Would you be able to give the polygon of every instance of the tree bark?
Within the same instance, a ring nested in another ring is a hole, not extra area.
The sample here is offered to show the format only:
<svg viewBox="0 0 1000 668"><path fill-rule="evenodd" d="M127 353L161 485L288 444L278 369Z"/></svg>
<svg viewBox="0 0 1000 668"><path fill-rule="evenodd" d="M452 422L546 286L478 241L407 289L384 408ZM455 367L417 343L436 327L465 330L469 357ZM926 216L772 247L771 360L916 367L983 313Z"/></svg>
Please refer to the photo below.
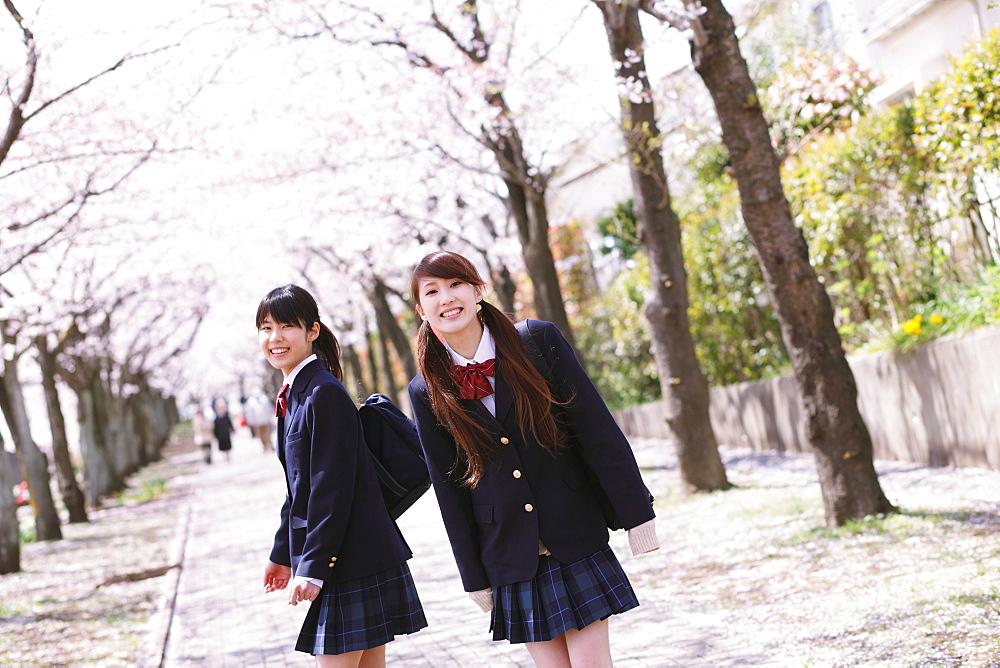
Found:
<svg viewBox="0 0 1000 668"><path fill-rule="evenodd" d="M375 276L372 289L368 290L368 296L376 315L376 324L383 339L391 343L408 379L412 378L417 375L417 368L409 338L400 326L388 302L388 290L381 278Z"/></svg>
<svg viewBox="0 0 1000 668"><path fill-rule="evenodd" d="M526 270L531 281L534 293L533 300L537 316L556 325L575 349L575 338L569 323L549 239L549 223L546 204L547 178L537 169L532 169L526 157L519 133L502 92L492 92L486 98L497 111L498 118L491 129L483 129L483 141L496 158L508 195L505 201L509 211L515 222ZM582 351L576 350L578 356L583 359Z"/></svg>
<svg viewBox="0 0 1000 668"><path fill-rule="evenodd" d="M384 386L380 391L391 399L394 403L399 404L399 399L395 379L392 368L391 354L388 342L385 336L380 333L377 337L382 360L380 369L382 374L382 381Z"/></svg>
<svg viewBox="0 0 1000 668"><path fill-rule="evenodd" d="M873 466L871 437L857 407L857 388L833 320L832 306L809 261L807 246L800 230L795 225L781 185L779 160L773 151L767 125L736 36L733 21L721 0L700 0L706 10L700 20L708 39L692 48L693 62L713 98L741 198L741 209L777 313L805 412L805 436L814 449L828 526L839 526L852 519L896 511L882 490Z"/></svg>
<svg viewBox="0 0 1000 668"><path fill-rule="evenodd" d="M10 459L7 454L2 436L0 433L0 575L21 571L20 558L20 535L15 502L12 490L14 485L14 477L9 468Z"/></svg>
<svg viewBox="0 0 1000 668"><path fill-rule="evenodd" d="M81 447L84 464L85 494L89 504L95 506L99 504L102 496L123 489L127 457L115 452L119 442L117 435L126 431L122 411L111 409L113 398L104 385L102 376L101 361L74 358L73 363L76 371L71 377L70 385L77 397Z"/></svg>
<svg viewBox="0 0 1000 668"><path fill-rule="evenodd" d="M628 154L640 240L649 255L651 276L651 289L644 308L645 315L650 324L653 350L657 364L665 407L665 417L677 452L682 481L686 492L728 489L731 485L727 479L709 414L709 386L697 360L688 315L687 281L682 250L680 222L672 208L668 184L660 150L661 142L644 61L644 43L637 6L609 1L594 1L602 11L612 60L617 64L616 76L633 92L620 97L621 123Z"/></svg>
<svg viewBox="0 0 1000 668"><path fill-rule="evenodd" d="M365 343L367 351L368 371L371 382L371 392L377 392L379 383L379 367L375 352L375 335L371 332L366 322L365 327Z"/></svg>
<svg viewBox="0 0 1000 668"><path fill-rule="evenodd" d="M501 310L512 315L516 312L515 305L516 285L506 265L502 265L499 269L494 271L492 277L494 289L498 299Z"/></svg>
<svg viewBox="0 0 1000 668"><path fill-rule="evenodd" d="M49 349L48 340L45 335L40 335L35 338L35 343L41 370L42 382L53 440L53 457L57 472L62 500L67 509L70 523L80 523L88 521L85 498L76 478L69 450L64 416L58 394L56 380L57 366L54 352Z"/></svg>
<svg viewBox="0 0 1000 668"><path fill-rule="evenodd" d="M352 345L344 345L342 349L343 363L345 371L349 372L351 379L348 389L356 401L363 401L370 393L365 386L363 376L361 363L357 353Z"/></svg>
<svg viewBox="0 0 1000 668"><path fill-rule="evenodd" d="M0 386L0 407L8 423L20 464L28 484L31 503L35 517L36 539L40 541L60 540L62 536L59 517L52 496L47 457L38 448L31 436L26 407L17 371L17 358L5 359L3 363L4 374ZM1 338L5 345L10 341L5 330Z"/></svg>

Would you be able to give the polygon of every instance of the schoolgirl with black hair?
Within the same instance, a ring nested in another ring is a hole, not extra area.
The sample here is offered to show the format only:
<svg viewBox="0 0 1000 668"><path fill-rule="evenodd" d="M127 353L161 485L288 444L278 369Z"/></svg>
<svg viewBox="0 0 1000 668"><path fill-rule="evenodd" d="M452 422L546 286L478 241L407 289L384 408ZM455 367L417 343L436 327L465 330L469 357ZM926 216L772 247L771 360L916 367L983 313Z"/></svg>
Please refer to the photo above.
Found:
<svg viewBox="0 0 1000 668"><path fill-rule="evenodd" d="M341 382L340 347L334 334L320 320L316 302L306 290L292 284L271 290L258 306L256 321L260 346L267 361L284 374L285 382L277 398L278 434L277 454L285 473L288 493L280 513L281 520L264 573L265 592L288 588L288 604L311 601L295 649L315 655L318 666L385 666L385 645L397 636L415 632L428 625L406 562L412 555L385 506L355 405Z"/></svg>
<svg viewBox="0 0 1000 668"><path fill-rule="evenodd" d="M532 319L518 324L483 299L484 283L471 261L454 252L440 251L424 256L411 275L411 294L422 321L416 341L420 373L409 383L410 398L437 499L465 590L484 611L490 611L493 639L525 644L536 666L611 666L608 618L638 606L637 598L609 544L608 524L600 500L603 495L628 532L634 555L658 549L652 504L629 445L565 338L553 324Z"/></svg>

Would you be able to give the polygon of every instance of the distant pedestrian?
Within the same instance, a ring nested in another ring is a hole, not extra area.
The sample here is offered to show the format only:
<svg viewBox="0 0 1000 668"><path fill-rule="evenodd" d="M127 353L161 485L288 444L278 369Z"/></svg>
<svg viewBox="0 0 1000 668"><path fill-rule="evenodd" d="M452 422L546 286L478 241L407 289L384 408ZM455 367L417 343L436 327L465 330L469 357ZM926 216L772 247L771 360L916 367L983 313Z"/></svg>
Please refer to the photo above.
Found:
<svg viewBox="0 0 1000 668"><path fill-rule="evenodd" d="M608 543L610 520L601 504L603 496L628 532L633 555L658 549L652 505L630 446L566 340L552 323L531 320L517 324L483 299L484 284L473 264L460 255L442 250L423 257L411 276L411 292L422 320L417 345L420 374L410 382L409 393L438 503L466 592L485 611L491 611L493 639L525 644L537 666L611 666L608 618L640 605L628 580ZM544 377L535 363L548 367Z"/></svg>
<svg viewBox="0 0 1000 668"><path fill-rule="evenodd" d="M274 421L274 405L261 391L256 390L244 404L244 415L247 424L254 436L260 440L264 451L273 449L271 431Z"/></svg>
<svg viewBox="0 0 1000 668"><path fill-rule="evenodd" d="M203 408L199 405L196 410L196 413L193 419L193 425L194 439L197 446L202 450L204 463L208 464L212 464L212 442L214 438L214 426L212 421L207 418Z"/></svg>
<svg viewBox="0 0 1000 668"><path fill-rule="evenodd" d="M227 405L224 400L217 400L215 406L214 434L218 445L219 451L224 454L227 461L231 460L232 441L231 438L235 428L230 418Z"/></svg>
<svg viewBox="0 0 1000 668"><path fill-rule="evenodd" d="M385 506L370 454L364 442L356 406L342 384L339 343L333 333L320 321L316 302L307 291L293 284L271 290L259 305L256 316L259 344L267 361L283 373L285 381L276 401L278 420L277 456L283 467L289 492L281 510L281 523L263 576L266 593L289 586L288 603L312 602L296 642L296 650L316 655L317 666L385 666L385 645L399 635L413 633L428 625L406 562L412 555Z"/></svg>

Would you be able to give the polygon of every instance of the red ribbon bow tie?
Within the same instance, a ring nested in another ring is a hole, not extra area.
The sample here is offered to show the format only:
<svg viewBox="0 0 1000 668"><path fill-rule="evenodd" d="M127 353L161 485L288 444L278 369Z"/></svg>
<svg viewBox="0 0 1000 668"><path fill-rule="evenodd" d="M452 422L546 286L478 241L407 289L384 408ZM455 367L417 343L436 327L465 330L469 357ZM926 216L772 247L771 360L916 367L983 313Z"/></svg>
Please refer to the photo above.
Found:
<svg viewBox="0 0 1000 668"><path fill-rule="evenodd" d="M454 365L450 367L450 375L459 387L459 399L481 399L494 393L487 376L494 376L495 368L495 359L489 359L484 362L465 365Z"/></svg>
<svg viewBox="0 0 1000 668"><path fill-rule="evenodd" d="M275 413L276 417L285 417L287 412L287 401L286 397L289 386L285 383L280 389L275 402Z"/></svg>

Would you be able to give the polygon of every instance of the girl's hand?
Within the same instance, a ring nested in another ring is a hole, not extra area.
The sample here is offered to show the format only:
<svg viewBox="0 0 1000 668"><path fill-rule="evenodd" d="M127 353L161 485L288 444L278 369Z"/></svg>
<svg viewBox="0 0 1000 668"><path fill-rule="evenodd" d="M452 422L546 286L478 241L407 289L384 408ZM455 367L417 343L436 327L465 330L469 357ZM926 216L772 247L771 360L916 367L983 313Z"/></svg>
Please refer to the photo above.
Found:
<svg viewBox="0 0 1000 668"><path fill-rule="evenodd" d="M291 577L291 568L269 561L265 567L264 578L264 587L266 594L279 589L284 589L287 585Z"/></svg>
<svg viewBox="0 0 1000 668"><path fill-rule="evenodd" d="M319 595L321 588L304 578L297 577L292 580L292 585L289 591L288 602L291 605L296 605L300 602L306 601L311 602Z"/></svg>

